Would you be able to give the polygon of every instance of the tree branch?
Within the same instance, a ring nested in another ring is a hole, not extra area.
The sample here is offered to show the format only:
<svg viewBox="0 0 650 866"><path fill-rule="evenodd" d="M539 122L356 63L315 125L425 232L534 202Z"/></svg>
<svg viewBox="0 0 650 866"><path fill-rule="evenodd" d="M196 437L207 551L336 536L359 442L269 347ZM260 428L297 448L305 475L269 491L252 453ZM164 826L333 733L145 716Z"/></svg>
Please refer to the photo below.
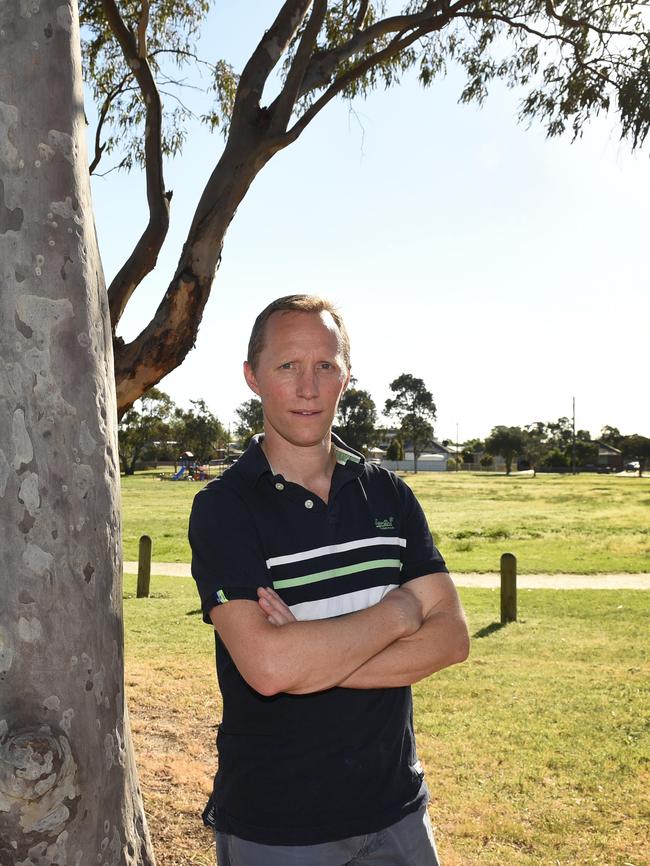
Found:
<svg viewBox="0 0 650 866"><path fill-rule="evenodd" d="M620 84L610 78L593 65L598 60L582 58L579 55L580 47L577 41L569 36L557 32L547 33L508 16L504 13L493 11L486 13L472 11L465 13L461 13L456 17L483 20L495 20L505 24L511 28L521 30L540 39L557 43L568 46L572 49L578 63L596 77L618 89ZM577 22L576 27L582 26ZM641 34L627 34L639 36ZM592 28L587 24L586 26Z"/></svg>
<svg viewBox="0 0 650 866"><path fill-rule="evenodd" d="M271 26L265 33L242 71L233 108L231 124L235 125L239 122L255 123L258 118L262 93L268 77L289 45L294 35L304 19L313 0L286 0Z"/></svg>
<svg viewBox="0 0 650 866"><path fill-rule="evenodd" d="M272 118L270 128L273 133L285 132L296 102L311 55L327 11L327 0L315 0L311 16L303 33L281 92L269 107L269 112Z"/></svg>
<svg viewBox="0 0 650 866"><path fill-rule="evenodd" d="M542 25L543 4L538 17L531 19L544 30L526 24L532 16L510 17L506 13L483 11L475 0L459 0L453 5L446 0L419 2L419 13L395 16L361 29L371 3L360 0L354 21L357 28L345 44L319 54L314 49L327 12L327 0L286 0L272 25L257 46L240 77L226 146L199 201L175 274L151 322L131 344L115 339L115 363L119 415L123 414L135 400L181 363L193 346L219 261L226 231L250 184L273 154L295 141L306 127L331 100L376 67L389 63L423 36L441 30L456 18L478 23L493 21L558 44L565 63L568 51L581 52L578 63L590 75L607 77L599 71L597 58L583 32L564 31L552 16ZM282 91L266 111L260 105L268 77L288 48L297 44ZM319 88L322 92L290 128L286 128L299 99ZM486 76L507 74L498 70L489 60ZM115 0L102 0L106 4L114 4ZM310 7L311 15L303 28ZM135 38L127 31L135 47Z"/></svg>
<svg viewBox="0 0 650 866"><path fill-rule="evenodd" d="M126 344L119 338L114 339L114 350L118 411L119 417L147 390L180 364L194 345L205 305L208 299L221 254L224 237L235 212L253 180L274 152L262 141L258 128L242 126L241 131L231 132L225 148L202 194L174 276L151 322L131 343Z"/></svg>
<svg viewBox="0 0 650 866"><path fill-rule="evenodd" d="M330 101L350 84L362 76L373 67L393 57L423 36L440 29L446 25L449 19L447 15L438 15L432 21L429 17L427 24L416 29L398 41L392 40L390 44L383 49L369 57L337 79L303 114L279 141L277 147L285 147L297 139L302 132L313 119Z"/></svg>
<svg viewBox="0 0 650 866"><path fill-rule="evenodd" d="M150 7L149 0L142 0L142 4L140 17L138 21L138 39L137 43L138 51L138 56L143 60L147 58L147 31L149 20L149 15Z"/></svg>
<svg viewBox="0 0 650 866"><path fill-rule="evenodd" d="M576 29L585 28L602 36L614 36L635 37L639 38L643 35L633 31L608 30L610 29L600 27L593 23L586 16L580 19L576 19L564 14L557 13L553 4L553 0L545 0L545 9L548 16L557 21L565 27L571 27Z"/></svg>
<svg viewBox="0 0 650 866"><path fill-rule="evenodd" d="M101 133L113 100L124 90L126 85L132 76L129 72L108 95L104 101L100 113L97 127L95 135L95 154L93 160L89 166L89 174L92 175L96 169L103 155L105 145L101 145Z"/></svg>
<svg viewBox="0 0 650 866"><path fill-rule="evenodd" d="M353 26L356 33L360 32L362 28L368 9L369 5L369 0L360 0L359 5Z"/></svg>
<svg viewBox="0 0 650 866"><path fill-rule="evenodd" d="M149 218L148 224L128 259L114 279L108 290L111 324L114 332L128 301L137 287L148 273L154 268L169 227L169 206L171 195L165 192L162 159L162 108L160 98L147 58L138 56L140 47L120 16L115 0L102 0L107 21L121 48L125 59L131 69L139 87L144 101L146 113L144 146L146 183ZM140 25L148 11L148 0L143 0L143 13L140 20ZM140 43L144 46L144 36Z"/></svg>
<svg viewBox="0 0 650 866"><path fill-rule="evenodd" d="M340 65L365 49L371 43L390 33L403 33L420 27L434 20L446 22L464 7L470 4L473 0L462 0L452 6L441 2L427 5L425 10L413 14L392 16L377 22L364 30L359 31L343 45L313 58L305 74L302 87L298 95L299 98L328 84L336 70Z"/></svg>

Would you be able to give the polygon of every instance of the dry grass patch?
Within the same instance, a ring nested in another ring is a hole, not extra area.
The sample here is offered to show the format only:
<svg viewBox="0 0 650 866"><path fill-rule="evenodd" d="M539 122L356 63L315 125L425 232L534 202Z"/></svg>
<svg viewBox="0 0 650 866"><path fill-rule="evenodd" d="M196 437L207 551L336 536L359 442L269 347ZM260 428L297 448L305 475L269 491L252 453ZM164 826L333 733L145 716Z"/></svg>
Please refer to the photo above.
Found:
<svg viewBox="0 0 650 866"><path fill-rule="evenodd" d="M201 814L211 788L215 762L214 740L220 711L214 675L206 658L204 674L191 676L176 666L166 671L157 670L154 675L148 662L128 663L127 697L131 711L131 723L140 781L158 866L214 866L215 859L212 833L201 824Z"/></svg>

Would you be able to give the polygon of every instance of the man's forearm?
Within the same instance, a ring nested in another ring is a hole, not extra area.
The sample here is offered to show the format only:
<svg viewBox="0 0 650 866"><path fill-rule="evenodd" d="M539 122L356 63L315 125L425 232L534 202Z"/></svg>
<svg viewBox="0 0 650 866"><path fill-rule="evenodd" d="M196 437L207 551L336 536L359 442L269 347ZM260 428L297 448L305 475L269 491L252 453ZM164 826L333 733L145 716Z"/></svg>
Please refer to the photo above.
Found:
<svg viewBox="0 0 650 866"><path fill-rule="evenodd" d="M417 600L402 590L394 590L378 604L367 609L336 618L313 621L290 622L279 629L265 620L258 608L248 608L248 602L232 602L212 610L213 622L244 679L261 694L272 695L281 692L301 694L324 690L333 687L368 660L397 640L416 631L422 621L421 608ZM236 615L231 607L240 604Z"/></svg>
<svg viewBox="0 0 650 866"><path fill-rule="evenodd" d="M300 694L323 690L337 685L343 676L351 675L353 671L399 639L399 628L392 611L387 611L378 606L334 619L293 623L275 632L275 637L281 639L286 662L278 673L280 678L278 691Z"/></svg>
<svg viewBox="0 0 650 866"><path fill-rule="evenodd" d="M396 687L410 685L443 668L465 660L470 649L466 623L463 616L441 611L431 613L424 621L418 631L409 636L395 641L364 663L338 684L342 687L362 689Z"/></svg>

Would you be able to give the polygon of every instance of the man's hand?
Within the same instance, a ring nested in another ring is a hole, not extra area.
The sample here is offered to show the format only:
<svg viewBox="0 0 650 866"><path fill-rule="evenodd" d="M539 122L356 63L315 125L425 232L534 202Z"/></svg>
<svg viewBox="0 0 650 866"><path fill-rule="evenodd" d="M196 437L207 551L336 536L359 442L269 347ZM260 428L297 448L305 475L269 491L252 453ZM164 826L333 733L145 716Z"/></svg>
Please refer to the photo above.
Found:
<svg viewBox="0 0 650 866"><path fill-rule="evenodd" d="M275 626L280 626L297 621L290 609L275 591L268 587L259 587L257 590L258 598L258 602L268 621Z"/></svg>
<svg viewBox="0 0 650 866"><path fill-rule="evenodd" d="M404 637L408 637L418 631L422 624L424 617L423 607L421 601L416 594L407 590L405 586L392 590L384 596L380 604L389 604L398 605L404 624Z"/></svg>
<svg viewBox="0 0 650 866"><path fill-rule="evenodd" d="M416 632L420 627L423 621L423 601L416 592L410 590L405 587L395 589L386 594L380 603L385 604L396 605L404 625L404 637L408 636ZM297 620L288 606L273 589L266 587L259 587L257 591L260 606L268 621L275 626L282 626Z"/></svg>
<svg viewBox="0 0 650 866"><path fill-rule="evenodd" d="M397 687L412 684L438 670L464 660L469 652L469 639L466 621L453 583L448 574L438 573L411 580L402 586L403 593L418 601L424 614L424 620L416 632L397 640L370 659L339 684L344 687L361 688Z"/></svg>

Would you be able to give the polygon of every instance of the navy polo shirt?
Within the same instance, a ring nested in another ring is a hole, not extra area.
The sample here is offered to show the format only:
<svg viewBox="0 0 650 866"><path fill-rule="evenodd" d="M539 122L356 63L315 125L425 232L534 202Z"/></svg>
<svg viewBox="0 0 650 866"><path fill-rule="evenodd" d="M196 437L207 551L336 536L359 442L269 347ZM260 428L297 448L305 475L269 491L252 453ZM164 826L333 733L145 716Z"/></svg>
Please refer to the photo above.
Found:
<svg viewBox="0 0 650 866"><path fill-rule="evenodd" d="M385 593L411 579L448 570L432 539L422 510L409 487L392 473L364 461L362 456L333 436L337 459L328 504L308 490L273 473L256 437L236 464L196 494L190 520L193 575L197 583L206 623L213 606L235 599L248 599L256 603L258 586L273 586L299 620L331 617L363 609L380 601ZM209 812L216 829L262 844L314 844L379 831L420 807L427 795L415 751L410 688L362 689L335 688L313 694L264 697L251 688L241 676L216 632L217 672L223 699L223 715L217 738L219 765Z"/></svg>

